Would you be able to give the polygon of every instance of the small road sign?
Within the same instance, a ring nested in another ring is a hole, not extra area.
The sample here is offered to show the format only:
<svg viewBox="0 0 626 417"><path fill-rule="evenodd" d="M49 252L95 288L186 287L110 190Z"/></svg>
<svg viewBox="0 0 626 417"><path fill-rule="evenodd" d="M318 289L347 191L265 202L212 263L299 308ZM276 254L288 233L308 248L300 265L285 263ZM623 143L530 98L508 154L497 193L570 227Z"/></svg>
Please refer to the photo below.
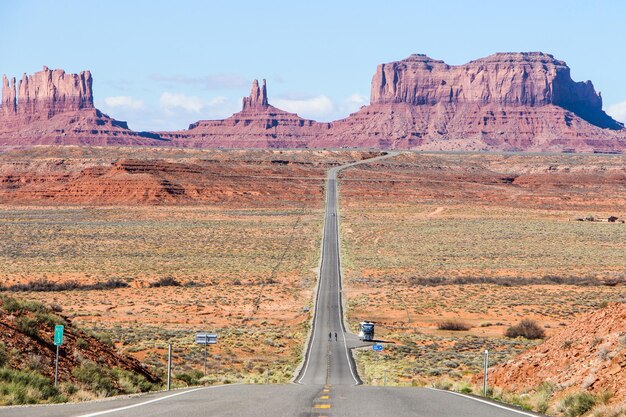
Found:
<svg viewBox="0 0 626 417"><path fill-rule="evenodd" d="M56 387L58 384L58 378L59 356L59 347L63 342L64 325L56 325L54 329L54 344L56 347L55 366L55 370L54 383Z"/></svg>
<svg viewBox="0 0 626 417"><path fill-rule="evenodd" d="M195 338L195 343L198 344L204 345L204 374L206 377L207 367L207 348L208 344L217 344L217 338L218 338L217 334L205 333L196 333Z"/></svg>
<svg viewBox="0 0 626 417"><path fill-rule="evenodd" d="M197 333L195 336L195 343L200 344L217 344L217 338L218 338L217 334L203 333Z"/></svg>
<svg viewBox="0 0 626 417"><path fill-rule="evenodd" d="M57 347L58 346L62 345L63 341L64 327L63 325L56 325L54 331L54 343Z"/></svg>
<svg viewBox="0 0 626 417"><path fill-rule="evenodd" d="M379 352L383 350L383 345L381 344L374 344L372 347L373 350L375 351L379 351Z"/></svg>

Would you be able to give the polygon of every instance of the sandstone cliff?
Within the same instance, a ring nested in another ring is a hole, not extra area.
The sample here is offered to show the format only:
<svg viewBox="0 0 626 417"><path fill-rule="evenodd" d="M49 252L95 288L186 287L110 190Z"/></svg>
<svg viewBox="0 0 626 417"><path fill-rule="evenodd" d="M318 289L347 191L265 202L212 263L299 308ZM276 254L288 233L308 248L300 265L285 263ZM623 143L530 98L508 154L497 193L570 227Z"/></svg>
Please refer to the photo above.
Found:
<svg viewBox="0 0 626 417"><path fill-rule="evenodd" d="M62 69L51 70L44 66L43 70L32 75L28 76L24 74L18 85L17 112L26 117L45 117L49 118L57 114L68 111L93 108L92 78L90 71L84 71L79 74L67 74Z"/></svg>
<svg viewBox="0 0 626 417"><path fill-rule="evenodd" d="M311 120L304 119L295 114L284 111L269 104L265 79L260 87L258 81L254 79L249 97L243 97L241 111L224 120L202 120L190 125L188 130L172 132L158 132L159 137L170 140L175 146L194 147L267 148L306 148L314 138L328 131L333 126L329 123L321 123Z"/></svg>
<svg viewBox="0 0 626 417"><path fill-rule="evenodd" d="M43 70L32 75L24 75L17 85L14 77L10 80L3 75L2 86L2 97L0 113L0 146L19 146L41 144L64 144L119 145L123 144L154 145L161 143L157 135L133 132L125 122L114 120L96 109L93 102L92 77L90 71L84 71L78 74L68 74L61 69L52 70L44 66Z"/></svg>
<svg viewBox="0 0 626 417"><path fill-rule="evenodd" d="M318 123L275 108L269 104L265 81L261 88L255 80L250 96L244 98L242 111L225 120L197 122L191 125L190 130L159 134L172 140L178 146L346 148L350 147L392 149L487 151L614 152L626 151L626 129L602 111L602 98L595 91L591 82L573 82L566 63L544 53L502 53L457 66L451 66L423 55L413 55L402 61L379 65L372 80L371 104L344 119L329 123Z"/></svg>
<svg viewBox="0 0 626 417"><path fill-rule="evenodd" d="M509 390L522 392L535 389L542 383L550 383L563 393L586 391L594 393L611 392L617 402L624 402L626 391L624 383L626 379L626 303L612 303L605 308L581 316L565 328L559 331L540 345L504 364L495 367L490 373L492 384Z"/></svg>
<svg viewBox="0 0 626 417"><path fill-rule="evenodd" d="M244 97L242 101L243 103L242 107L242 111L253 111L262 110L268 108L269 106L267 95L266 85L266 81L264 78L262 88L259 88L258 80L254 79L250 94L248 97Z"/></svg>
<svg viewBox="0 0 626 417"><path fill-rule="evenodd" d="M555 59L551 54L537 53L500 53L459 66L450 66L439 60L434 60L424 55L413 55L402 61L379 65L373 78L371 90L371 103L406 103L414 105L461 104L483 105L488 104L517 107L535 107L553 104L571 111L597 127L619 130L623 127L603 112L601 95L595 92L592 81L574 82L570 76L570 70L564 62Z"/></svg>
<svg viewBox="0 0 626 417"><path fill-rule="evenodd" d="M10 82L4 74L2 84L2 115L7 117L15 114L17 110L17 106L16 98L17 100L16 87L16 81L14 77L13 77Z"/></svg>
<svg viewBox="0 0 626 417"><path fill-rule="evenodd" d="M17 86L14 79L3 78L0 118L0 146L44 144L111 144L195 147L256 148L364 148L463 151L603 152L621 153L626 151L626 128L602 111L602 99L590 81L574 82L567 65L548 54L534 53L500 53L455 67L423 55L412 55L405 60L379 65L372 80L371 103L348 117L331 123L320 123L274 107L269 102L265 79L261 86L255 79L249 96L243 98L241 111L224 120L201 120L180 131L148 133L130 131L125 123L110 118L93 107L92 79L90 73L68 74L61 70L44 70L31 76L24 76Z"/></svg>

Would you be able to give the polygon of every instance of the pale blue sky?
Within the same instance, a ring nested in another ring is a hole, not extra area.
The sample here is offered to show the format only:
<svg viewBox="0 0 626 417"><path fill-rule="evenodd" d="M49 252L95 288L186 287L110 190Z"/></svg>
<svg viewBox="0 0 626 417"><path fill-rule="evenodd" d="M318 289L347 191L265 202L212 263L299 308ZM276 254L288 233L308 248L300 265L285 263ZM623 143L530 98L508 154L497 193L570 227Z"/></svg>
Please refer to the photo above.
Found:
<svg viewBox="0 0 626 417"><path fill-rule="evenodd" d="M402 59L413 53L423 53L451 64L459 64L497 52L512 51L543 51L567 62L572 69L572 77L578 81L590 79L602 93L605 105L622 121L626 121L626 2L614 0L471 1L264 1L70 1L18 1L0 0L0 73L15 76L40 70L43 65L72 72L90 68L94 77L94 90L97 106L115 118L129 121L131 128L142 130L186 128L189 123L204 118L221 118L239 110L241 97L248 94L252 78L267 78L270 103L317 120L331 120L346 116L369 100L370 81L377 64Z"/></svg>

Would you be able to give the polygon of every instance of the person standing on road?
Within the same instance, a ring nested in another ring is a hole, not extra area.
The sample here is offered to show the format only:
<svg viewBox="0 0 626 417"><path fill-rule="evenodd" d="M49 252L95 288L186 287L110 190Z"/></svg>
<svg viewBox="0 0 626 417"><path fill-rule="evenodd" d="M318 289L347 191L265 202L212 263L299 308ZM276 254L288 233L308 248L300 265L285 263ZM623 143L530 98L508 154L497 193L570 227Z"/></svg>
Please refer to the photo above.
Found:
<svg viewBox="0 0 626 417"><path fill-rule="evenodd" d="M331 341L332 339L332 334L333 333L329 332L329 339L327 340Z"/></svg>
<svg viewBox="0 0 626 417"><path fill-rule="evenodd" d="M337 333L336 331L334 335L335 337L335 341L337 341Z"/></svg>

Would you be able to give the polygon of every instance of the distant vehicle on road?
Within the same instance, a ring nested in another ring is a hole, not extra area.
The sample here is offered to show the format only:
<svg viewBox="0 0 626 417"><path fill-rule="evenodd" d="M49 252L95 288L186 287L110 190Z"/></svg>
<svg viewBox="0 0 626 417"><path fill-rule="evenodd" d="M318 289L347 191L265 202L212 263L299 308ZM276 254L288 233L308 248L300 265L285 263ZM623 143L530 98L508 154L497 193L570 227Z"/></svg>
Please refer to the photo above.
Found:
<svg viewBox="0 0 626 417"><path fill-rule="evenodd" d="M375 327L374 323L366 321L362 322L360 322L359 331L359 338L363 341L373 341L374 339Z"/></svg>

